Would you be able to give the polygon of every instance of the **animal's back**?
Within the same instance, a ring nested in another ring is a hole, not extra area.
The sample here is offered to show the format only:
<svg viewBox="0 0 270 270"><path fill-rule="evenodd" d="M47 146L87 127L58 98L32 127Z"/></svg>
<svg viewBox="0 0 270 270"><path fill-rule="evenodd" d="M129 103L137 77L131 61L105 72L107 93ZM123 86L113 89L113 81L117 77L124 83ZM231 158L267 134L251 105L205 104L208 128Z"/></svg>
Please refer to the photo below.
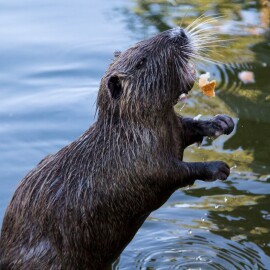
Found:
<svg viewBox="0 0 270 270"><path fill-rule="evenodd" d="M156 142L154 137L145 129L130 132L127 128L123 129L119 128L116 133L111 130L100 130L94 125L81 137L55 154L49 156L40 162L37 167L25 177L16 191L6 212L3 224L1 241L4 257L16 265L15 269L30 269L28 266L43 265L43 269L63 269L96 269L106 261L111 262L116 259L115 254L119 254L125 246L132 238L150 212L162 204L162 197L166 200L168 195L165 191L161 198L159 193L164 191L156 184L151 172L153 164L157 164L149 157L150 149ZM149 168L145 167L144 159L148 160ZM138 185L134 185L134 181L138 181ZM134 133L138 133L136 139ZM152 191L156 188L156 192Z"/></svg>

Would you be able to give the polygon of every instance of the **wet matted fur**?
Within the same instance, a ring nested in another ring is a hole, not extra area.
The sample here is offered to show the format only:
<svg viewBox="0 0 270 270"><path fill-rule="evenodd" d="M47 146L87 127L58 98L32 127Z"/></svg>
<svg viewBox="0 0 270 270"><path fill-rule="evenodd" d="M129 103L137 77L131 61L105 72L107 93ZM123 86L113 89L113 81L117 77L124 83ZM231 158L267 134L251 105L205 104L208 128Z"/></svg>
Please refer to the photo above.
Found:
<svg viewBox="0 0 270 270"><path fill-rule="evenodd" d="M194 66L191 61L198 53L194 32L180 28L175 28L161 33L149 39L141 41L125 51L116 55L101 81L97 102L98 113L97 120L82 136L56 153L45 158L31 171L25 177L17 189L6 211L3 223L0 242L0 251L1 269L27 270L32 269L86 269L97 270L106 268L117 258L151 212L161 206L176 189L193 184L196 179L210 181L218 179L226 179L229 174L229 167L222 161L194 163L182 162L184 148L193 143L201 141L204 136L213 136L230 133L234 126L232 119L225 115L219 115L208 121L198 121L177 116L173 108L181 94L186 93L192 88L195 79Z"/></svg>

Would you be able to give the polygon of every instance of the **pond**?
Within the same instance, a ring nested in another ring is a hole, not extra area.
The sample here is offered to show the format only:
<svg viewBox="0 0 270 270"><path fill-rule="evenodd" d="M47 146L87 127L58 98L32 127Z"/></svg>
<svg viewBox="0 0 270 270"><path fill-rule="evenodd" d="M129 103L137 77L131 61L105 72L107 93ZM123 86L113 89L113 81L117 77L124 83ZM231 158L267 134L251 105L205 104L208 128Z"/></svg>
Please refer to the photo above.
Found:
<svg viewBox="0 0 270 270"><path fill-rule="evenodd" d="M19 182L45 155L55 152L79 136L95 119L95 102L100 81L116 50L123 50L139 40L180 24L185 27L201 15L218 16L215 28L218 32L218 38L230 41L226 46L212 49L209 55L223 64L198 62L198 72L209 72L217 81L216 98L204 97L195 85L185 105L179 103L175 109L183 115L196 116L200 113L204 119L219 113L226 113L233 117L237 127L231 136L222 136L215 140L208 138L199 147L195 145L185 149L185 161L225 160L231 167L231 175L226 182L205 183L199 180L190 188L179 190L158 210L152 213L112 267L118 269L270 269L270 52L270 3L265 0L247 1L241 0L233 1L165 0L69 1L60 0L26 1L11 0L0 3L0 67L0 224L9 201ZM243 72L248 72L248 78L243 78Z"/></svg>

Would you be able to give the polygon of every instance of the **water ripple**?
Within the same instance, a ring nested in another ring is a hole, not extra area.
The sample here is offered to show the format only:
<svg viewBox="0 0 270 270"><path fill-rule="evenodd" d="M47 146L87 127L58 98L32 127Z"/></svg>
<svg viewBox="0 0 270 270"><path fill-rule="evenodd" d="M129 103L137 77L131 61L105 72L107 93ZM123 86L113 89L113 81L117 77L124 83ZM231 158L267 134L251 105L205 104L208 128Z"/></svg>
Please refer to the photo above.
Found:
<svg viewBox="0 0 270 270"><path fill-rule="evenodd" d="M146 240L145 238L140 240L141 245L137 243L137 246L141 246L142 248L136 250L133 259L128 261L135 261L135 265L123 265L120 263L114 265L113 269L117 270L132 269L153 269L160 269L158 270L166 269L197 270L202 269L206 270L249 269L266 269L267 257L263 258L261 257L263 253L255 244L246 242L240 243L215 235L210 237L203 234L199 234L197 235L189 235L189 237L183 236L177 238L173 237L169 237L155 240L159 242L154 245L148 245L147 248L143 248Z"/></svg>
<svg viewBox="0 0 270 270"><path fill-rule="evenodd" d="M239 73L243 71L248 71L253 72L253 70L257 68L256 67L253 63L231 63L221 66L217 66L218 71L220 79L219 89L223 89L222 90L226 89L226 92L237 92L243 87L243 83L239 78Z"/></svg>

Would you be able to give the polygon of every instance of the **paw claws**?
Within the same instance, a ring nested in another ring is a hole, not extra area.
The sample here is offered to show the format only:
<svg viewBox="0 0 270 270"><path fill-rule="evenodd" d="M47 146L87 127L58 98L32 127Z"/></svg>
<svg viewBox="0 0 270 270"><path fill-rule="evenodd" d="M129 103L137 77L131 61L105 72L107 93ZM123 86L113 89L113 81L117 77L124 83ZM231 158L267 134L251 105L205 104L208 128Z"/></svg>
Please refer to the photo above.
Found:
<svg viewBox="0 0 270 270"><path fill-rule="evenodd" d="M214 135L215 136L217 137L223 134L229 135L233 130L234 128L234 123L232 118L226 115L220 114L219 114L215 116L212 121L212 127Z"/></svg>

